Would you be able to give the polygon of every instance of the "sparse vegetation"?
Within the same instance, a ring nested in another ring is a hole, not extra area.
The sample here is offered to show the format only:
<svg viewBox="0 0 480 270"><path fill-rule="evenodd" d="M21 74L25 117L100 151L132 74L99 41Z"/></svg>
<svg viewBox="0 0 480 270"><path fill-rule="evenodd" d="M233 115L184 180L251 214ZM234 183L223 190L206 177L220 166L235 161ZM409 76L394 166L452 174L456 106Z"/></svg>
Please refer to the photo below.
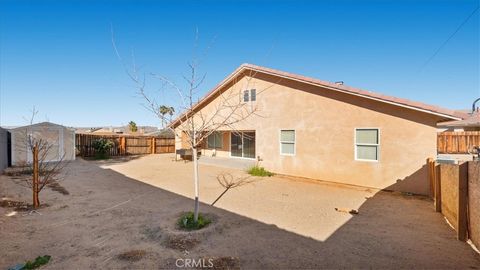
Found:
<svg viewBox="0 0 480 270"><path fill-rule="evenodd" d="M171 235L166 242L166 247L177 250L181 251L190 250L196 246L199 242L198 240L190 236L178 235Z"/></svg>
<svg viewBox="0 0 480 270"><path fill-rule="evenodd" d="M232 270L241 269L240 264L240 259L237 257L209 257L205 258L207 261L212 260L213 267L210 269L228 269Z"/></svg>
<svg viewBox="0 0 480 270"><path fill-rule="evenodd" d="M140 260L145 257L146 253L146 251L144 250L131 250L122 253L117 256L120 260L135 262Z"/></svg>
<svg viewBox="0 0 480 270"><path fill-rule="evenodd" d="M205 217L201 214L198 215L198 219L196 223L194 220L194 214L193 212L189 212L184 214L183 214L178 221L178 226L183 229L188 230L197 230L202 228L206 226L211 223L211 220Z"/></svg>
<svg viewBox="0 0 480 270"><path fill-rule="evenodd" d="M93 142L93 146L95 150L95 158L98 159L106 159L109 157L109 153L110 149L114 146L114 143L110 140L103 138L99 138L101 139L98 139Z"/></svg>
<svg viewBox="0 0 480 270"><path fill-rule="evenodd" d="M25 270L34 269L41 267L41 266L46 264L50 261L51 257L52 256L46 255L42 256L38 256L33 262L31 261L27 261L25 265L21 268L22 270L25 269Z"/></svg>
<svg viewBox="0 0 480 270"><path fill-rule="evenodd" d="M269 177L274 175L273 173L268 171L264 168L257 165L255 165L247 170L247 173L253 176L265 177Z"/></svg>

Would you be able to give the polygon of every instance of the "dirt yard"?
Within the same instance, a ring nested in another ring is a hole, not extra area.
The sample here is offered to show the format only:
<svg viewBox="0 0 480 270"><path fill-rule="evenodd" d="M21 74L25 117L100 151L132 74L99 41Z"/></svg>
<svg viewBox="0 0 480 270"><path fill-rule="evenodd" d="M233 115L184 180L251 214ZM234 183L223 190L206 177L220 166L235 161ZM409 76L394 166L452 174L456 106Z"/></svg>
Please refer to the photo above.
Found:
<svg viewBox="0 0 480 270"><path fill-rule="evenodd" d="M137 158L96 161L77 160L68 166L68 177L59 184L68 191L68 195L46 188L40 195L41 202L50 205L35 212L19 211L15 216L6 216L15 209L11 207L0 207L0 268L5 269L41 255L53 256L45 269L80 269L99 268L103 269L174 268L185 265L185 259L203 259L207 269L211 258L214 268L236 269L349 268L433 268L480 269L480 256L465 243L457 241L454 233L440 214L434 212L431 201L423 198L285 177L248 178L247 184L227 191L213 206L209 206L225 190L216 180L217 174L239 179L247 175L242 171L206 165L200 166L201 178L201 211L214 220L212 224L197 232L185 232L177 230L175 223L181 213L193 209L192 163L174 162L171 155L152 155ZM0 179L0 196L19 201L31 201L31 191L14 183L15 179L2 175ZM358 209L358 215L335 211L335 207Z"/></svg>

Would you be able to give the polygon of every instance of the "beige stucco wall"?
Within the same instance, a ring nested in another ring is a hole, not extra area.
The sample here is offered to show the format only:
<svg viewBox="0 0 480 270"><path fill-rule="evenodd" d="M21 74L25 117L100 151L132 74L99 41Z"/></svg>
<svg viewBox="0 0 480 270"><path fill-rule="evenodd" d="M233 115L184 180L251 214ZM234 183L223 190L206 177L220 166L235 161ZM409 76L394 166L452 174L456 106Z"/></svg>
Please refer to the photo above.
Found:
<svg viewBox="0 0 480 270"><path fill-rule="evenodd" d="M436 155L436 124L441 118L433 115L330 90L294 81L283 80L263 74L256 74L256 78L244 77L229 86L227 91L237 92L240 99L242 89L257 88L257 102L248 104L249 108L256 108L257 114L233 126L238 130L256 130L256 155L262 159L261 165L276 173L377 188L405 191L423 194L429 194L425 159ZM354 129L367 127L380 129L380 157L378 162L356 161L354 157ZM296 129L296 156L280 156L279 129ZM221 101L218 97L201 109L204 116L211 115Z"/></svg>
<svg viewBox="0 0 480 270"><path fill-rule="evenodd" d="M11 130L12 150L12 165L23 165L32 161L31 152L28 148L28 136L29 134L37 138L47 141L48 145L50 146L45 158L45 161L57 161L64 155L64 160L75 160L75 135L74 131L65 127L46 123L45 124L41 123L36 125L18 128Z"/></svg>

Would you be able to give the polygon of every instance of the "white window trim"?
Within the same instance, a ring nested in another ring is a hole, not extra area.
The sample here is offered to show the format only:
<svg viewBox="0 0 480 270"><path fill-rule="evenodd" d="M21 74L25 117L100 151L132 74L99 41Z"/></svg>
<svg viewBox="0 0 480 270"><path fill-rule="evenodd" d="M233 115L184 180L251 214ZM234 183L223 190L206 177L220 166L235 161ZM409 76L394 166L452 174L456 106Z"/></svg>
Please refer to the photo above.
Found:
<svg viewBox="0 0 480 270"><path fill-rule="evenodd" d="M378 163L380 160L380 155L381 133L380 128L376 127L364 127L360 128L355 128L354 131L354 161L371 162ZM356 137L357 130L371 130L373 129L377 130L378 142L377 144L366 144L368 143L357 144ZM375 160L365 159L361 159L357 158L357 147L358 145L363 146L376 146L377 148L377 159Z"/></svg>
<svg viewBox="0 0 480 270"><path fill-rule="evenodd" d="M297 138L296 131L297 130L289 128L291 129L280 129L279 132L279 151L280 155L285 156L295 156L296 154L296 140ZM281 138L281 132L284 131L293 131L294 133L294 139L293 143L290 141L282 141ZM282 153L282 143L289 143L294 145L294 147L293 154Z"/></svg>

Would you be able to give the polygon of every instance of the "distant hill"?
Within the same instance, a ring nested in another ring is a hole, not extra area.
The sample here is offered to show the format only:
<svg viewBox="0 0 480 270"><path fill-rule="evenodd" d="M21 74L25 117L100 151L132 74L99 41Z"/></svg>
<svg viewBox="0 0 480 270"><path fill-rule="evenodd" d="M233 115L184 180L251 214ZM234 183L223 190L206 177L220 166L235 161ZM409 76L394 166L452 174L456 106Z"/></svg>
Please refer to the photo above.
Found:
<svg viewBox="0 0 480 270"><path fill-rule="evenodd" d="M159 136L169 138L173 138L174 136L173 132L169 130L165 129L160 129L156 127L152 126L137 126L137 132L131 132L128 126L108 126L104 127L74 127L76 134L85 134L108 135L121 135L121 134L125 135L148 136Z"/></svg>

